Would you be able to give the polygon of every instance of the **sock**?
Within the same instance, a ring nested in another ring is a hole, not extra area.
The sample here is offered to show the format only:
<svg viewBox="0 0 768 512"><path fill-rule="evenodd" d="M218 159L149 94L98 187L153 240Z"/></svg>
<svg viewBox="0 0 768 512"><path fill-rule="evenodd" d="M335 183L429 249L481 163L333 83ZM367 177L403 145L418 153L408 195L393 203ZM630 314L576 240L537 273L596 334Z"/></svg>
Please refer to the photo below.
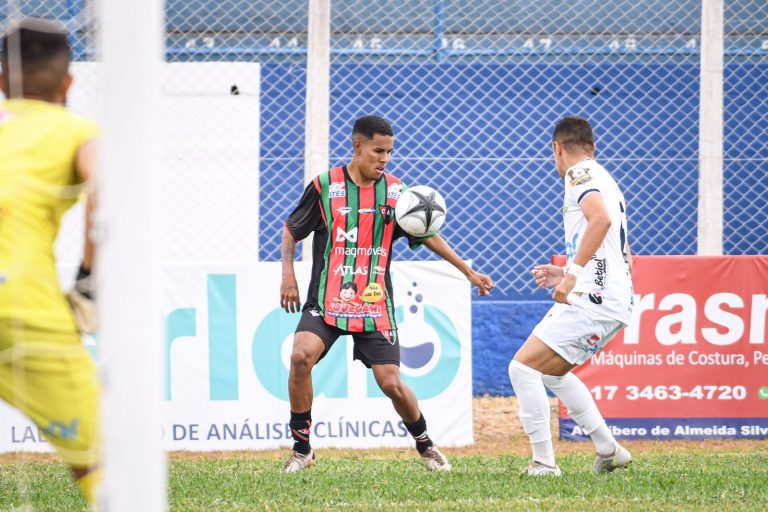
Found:
<svg viewBox="0 0 768 512"><path fill-rule="evenodd" d="M77 484L89 505L95 505L96 497L96 493L101 482L102 476L101 471L99 468L92 470L77 480Z"/></svg>
<svg viewBox="0 0 768 512"><path fill-rule="evenodd" d="M309 442L311 429L311 409L302 413L296 413L291 410L291 418L289 424L294 441L293 450L304 455L308 455L311 451L311 447Z"/></svg>
<svg viewBox="0 0 768 512"><path fill-rule="evenodd" d="M572 419L581 427L583 431L589 434L595 445L597 453L603 455L610 455L614 453L616 443L615 439L600 413L590 392L586 386L577 376L570 372L563 376L557 376L543 375L543 383L565 404Z"/></svg>
<svg viewBox="0 0 768 512"><path fill-rule="evenodd" d="M550 419L550 405L542 379L542 373L514 360L509 364L509 374L512 385L519 402L519 417L525 431L528 435L532 446L533 460L551 466L556 466L551 434Z"/></svg>
<svg viewBox="0 0 768 512"><path fill-rule="evenodd" d="M420 413L419 419L413 423L403 422L409 432L414 438L416 442L416 448L421 455L426 449L434 444L427 432L426 422L424 416Z"/></svg>

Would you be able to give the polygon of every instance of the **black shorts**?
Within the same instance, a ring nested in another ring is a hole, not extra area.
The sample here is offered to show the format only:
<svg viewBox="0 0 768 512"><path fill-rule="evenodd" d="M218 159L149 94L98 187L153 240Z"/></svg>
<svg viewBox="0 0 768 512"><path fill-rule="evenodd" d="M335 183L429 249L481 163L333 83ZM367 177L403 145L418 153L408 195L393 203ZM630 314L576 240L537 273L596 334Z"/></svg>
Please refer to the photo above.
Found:
<svg viewBox="0 0 768 512"><path fill-rule="evenodd" d="M310 332L320 337L326 347L320 357L322 359L340 336L351 335L354 343L353 358L361 361L368 368L376 364L393 364L400 365L400 349L396 330L386 331L360 332L350 332L328 324L324 321L323 317L317 309L307 308L303 312L295 332Z"/></svg>

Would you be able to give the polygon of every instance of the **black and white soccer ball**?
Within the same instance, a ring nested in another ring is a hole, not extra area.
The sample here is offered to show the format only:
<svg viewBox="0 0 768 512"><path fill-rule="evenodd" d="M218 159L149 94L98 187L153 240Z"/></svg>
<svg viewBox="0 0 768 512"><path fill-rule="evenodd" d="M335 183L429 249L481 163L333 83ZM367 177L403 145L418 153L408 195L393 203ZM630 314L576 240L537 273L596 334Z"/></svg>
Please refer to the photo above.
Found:
<svg viewBox="0 0 768 512"><path fill-rule="evenodd" d="M438 232L444 224L446 217L446 203L440 194L429 186L415 186L409 188L401 194L395 208L395 216L397 222L405 232L413 236L420 237L432 235Z"/></svg>

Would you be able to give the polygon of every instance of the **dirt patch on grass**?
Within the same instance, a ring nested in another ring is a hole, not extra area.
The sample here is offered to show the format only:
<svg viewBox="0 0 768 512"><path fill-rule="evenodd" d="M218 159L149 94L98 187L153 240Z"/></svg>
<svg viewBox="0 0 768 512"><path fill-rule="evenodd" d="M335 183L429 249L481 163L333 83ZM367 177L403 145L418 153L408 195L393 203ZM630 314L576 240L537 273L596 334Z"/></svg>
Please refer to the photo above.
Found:
<svg viewBox="0 0 768 512"><path fill-rule="evenodd" d="M508 455L527 456L530 452L528 440L519 423L517 398L511 397L486 397L474 397L473 407L475 442L472 446L445 448L446 454L467 456L476 455ZM621 443L634 453L651 452L665 452L714 451L731 452L768 451L768 440L709 440L705 441L626 441ZM173 452L169 454L170 460L208 459L241 457L252 458L283 459L286 455L286 449L261 451L215 452ZM413 458L413 450L400 448L382 448L370 450L348 449L323 449L323 457L398 458ZM557 440L558 425L556 400L551 400L552 428L557 454L577 452L591 453L593 449L592 444ZM9 453L0 455L0 463L21 463L31 461L54 461L59 459L52 454Z"/></svg>
<svg viewBox="0 0 768 512"><path fill-rule="evenodd" d="M529 442L518 419L518 403L516 397L494 397L487 396L473 398L473 409L475 442L472 446L462 447L450 447L445 449L447 454L464 456L479 455L508 455L527 456L530 452ZM633 452L677 452L700 451L745 452L755 450L768 450L768 440L759 441L747 440L710 440L706 441L626 441L621 443ZM362 450L356 449L322 449L323 457L398 458L413 458L413 449L391 448ZM216 458L237 457L252 457L282 459L286 456L286 449L278 450L238 452L174 452L170 455L171 459ZM557 454L577 452L591 453L593 449L592 443L571 442L558 440L557 400L551 399L552 430Z"/></svg>
<svg viewBox="0 0 768 512"><path fill-rule="evenodd" d="M481 454L485 455L500 454L525 455L530 453L529 441L523 430L518 417L518 403L515 397L487 397L478 397L473 400L475 444L470 447L450 449L451 452L464 455ZM704 441L675 440L671 441L622 441L622 445L634 452L678 452L704 450L710 451L741 452L756 450L768 450L768 440L738 440L715 439ZM564 441L558 441L558 420L557 401L551 398L551 427L557 453L590 452L594 449L591 443Z"/></svg>

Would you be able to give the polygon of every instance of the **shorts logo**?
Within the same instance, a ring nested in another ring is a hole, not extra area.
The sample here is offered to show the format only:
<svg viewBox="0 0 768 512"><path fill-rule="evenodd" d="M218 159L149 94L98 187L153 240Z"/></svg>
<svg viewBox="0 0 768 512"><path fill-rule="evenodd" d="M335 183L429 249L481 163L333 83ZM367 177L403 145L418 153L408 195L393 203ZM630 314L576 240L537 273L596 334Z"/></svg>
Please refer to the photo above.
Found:
<svg viewBox="0 0 768 512"><path fill-rule="evenodd" d="M48 435L62 439L74 439L78 437L77 431L79 422L79 418L75 418L68 424L62 421L51 421L47 427L44 430Z"/></svg>
<svg viewBox="0 0 768 512"><path fill-rule="evenodd" d="M592 292L594 293L589 293L588 297L591 302L598 305L602 304L603 300L603 298L602 293L598 292Z"/></svg>
<svg viewBox="0 0 768 512"><path fill-rule="evenodd" d="M383 330L379 332L386 338L386 340L391 344L389 345L394 345L396 341L396 336L394 331L392 330Z"/></svg>
<svg viewBox="0 0 768 512"><path fill-rule="evenodd" d="M601 337L595 334L594 335L586 336L582 338L577 339L575 343L578 348L586 352L591 354L595 354L600 348L599 343L601 341Z"/></svg>
<svg viewBox="0 0 768 512"><path fill-rule="evenodd" d="M322 316L322 313L319 311L315 309L312 309L308 311L313 317L317 317Z"/></svg>
<svg viewBox="0 0 768 512"><path fill-rule="evenodd" d="M330 198L337 198L346 197L346 190L344 182L331 182L328 189L328 194Z"/></svg>

